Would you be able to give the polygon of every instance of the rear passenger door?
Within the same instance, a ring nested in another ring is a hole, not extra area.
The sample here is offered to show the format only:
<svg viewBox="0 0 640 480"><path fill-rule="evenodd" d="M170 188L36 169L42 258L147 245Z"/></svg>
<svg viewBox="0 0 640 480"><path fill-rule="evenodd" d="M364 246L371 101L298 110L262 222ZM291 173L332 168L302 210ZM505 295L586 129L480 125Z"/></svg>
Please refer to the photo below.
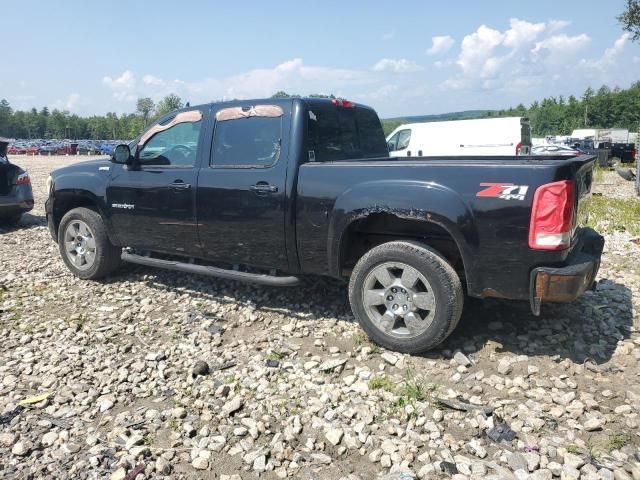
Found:
<svg viewBox="0 0 640 480"><path fill-rule="evenodd" d="M240 264L284 270L288 268L285 240L286 172L288 157L290 112L277 105L260 104L225 108L216 111L213 141L209 165L203 165L199 175L197 195L197 215L199 226L199 235L204 255L209 259L230 264Z"/></svg>

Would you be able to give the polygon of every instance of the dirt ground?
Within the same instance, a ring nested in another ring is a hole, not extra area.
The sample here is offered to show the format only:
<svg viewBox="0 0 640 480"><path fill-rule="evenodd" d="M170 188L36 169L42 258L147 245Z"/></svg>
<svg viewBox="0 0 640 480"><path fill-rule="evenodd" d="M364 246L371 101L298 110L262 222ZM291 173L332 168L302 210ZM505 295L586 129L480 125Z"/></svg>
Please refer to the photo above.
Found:
<svg viewBox="0 0 640 480"><path fill-rule="evenodd" d="M608 233L597 289L570 305L544 305L541 317L534 317L525 303L469 301L457 330L441 347L420 357L384 351L367 340L350 312L344 283L327 279L309 277L296 289L273 289L128 265L103 282L80 281L67 271L48 232L43 210L48 172L86 157L13 157L32 177L36 206L15 228L0 228L0 464L0 478L209 478L233 480L255 478L354 479L397 478L402 470L411 478L531 478L640 479L640 340L638 318L640 279L640 247L626 231ZM605 195L628 188L614 172L606 172L597 191ZM515 439L498 442L491 438L492 428L504 422L516 433ZM195 376L194 367L199 360L207 363L209 373ZM19 402L42 394L41 400L20 407Z"/></svg>

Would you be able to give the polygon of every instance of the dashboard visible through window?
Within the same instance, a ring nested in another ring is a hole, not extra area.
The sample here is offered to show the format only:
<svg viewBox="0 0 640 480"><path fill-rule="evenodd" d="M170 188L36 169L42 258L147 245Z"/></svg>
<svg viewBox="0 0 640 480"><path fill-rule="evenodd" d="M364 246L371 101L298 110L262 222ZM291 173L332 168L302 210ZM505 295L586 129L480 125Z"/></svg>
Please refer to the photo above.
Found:
<svg viewBox="0 0 640 480"><path fill-rule="evenodd" d="M138 159L142 166L170 166L187 167L195 164L197 154L201 121L195 122L184 122L176 124L167 129L154 134L143 146L139 147Z"/></svg>

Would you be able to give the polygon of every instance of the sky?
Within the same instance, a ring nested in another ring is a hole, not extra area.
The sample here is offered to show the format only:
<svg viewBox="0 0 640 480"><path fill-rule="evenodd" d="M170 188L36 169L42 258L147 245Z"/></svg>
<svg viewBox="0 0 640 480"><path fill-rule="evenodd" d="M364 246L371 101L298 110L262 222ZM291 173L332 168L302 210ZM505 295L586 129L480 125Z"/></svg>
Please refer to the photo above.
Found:
<svg viewBox="0 0 640 480"><path fill-rule="evenodd" d="M430 114L476 109L501 109L550 96L580 96L588 86L626 87L640 79L640 45L623 32L615 17L624 10L625 0L509 1L505 0L407 1L242 1L146 0L130 1L42 0L2 0L5 66L0 77L0 98L6 98L14 109L49 106L81 115L134 112L137 98L147 96L157 100L173 92L192 105L225 99L267 97L280 90L301 95L317 93L331 94L373 106L382 117Z"/></svg>

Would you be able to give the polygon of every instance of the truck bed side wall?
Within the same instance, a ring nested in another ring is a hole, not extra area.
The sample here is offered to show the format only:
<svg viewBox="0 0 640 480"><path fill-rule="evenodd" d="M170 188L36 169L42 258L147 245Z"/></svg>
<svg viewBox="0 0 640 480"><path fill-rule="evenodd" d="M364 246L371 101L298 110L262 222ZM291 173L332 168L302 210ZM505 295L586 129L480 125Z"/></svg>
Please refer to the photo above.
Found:
<svg viewBox="0 0 640 480"><path fill-rule="evenodd" d="M528 233L533 195L537 186L565 178L572 178L581 162L526 160L527 157L477 160L447 158L416 161L362 161L301 165L299 173L297 215L297 242L302 272L340 276L339 253L342 236L351 222L368 215L385 212L400 217L435 223L444 228L456 242L463 260L468 292L474 297L491 296L528 299L529 275L532 268L540 264L551 265L564 262L570 250L558 252L536 251L528 248ZM487 189L481 183L513 184L528 187L523 200L476 196L479 191Z"/></svg>

